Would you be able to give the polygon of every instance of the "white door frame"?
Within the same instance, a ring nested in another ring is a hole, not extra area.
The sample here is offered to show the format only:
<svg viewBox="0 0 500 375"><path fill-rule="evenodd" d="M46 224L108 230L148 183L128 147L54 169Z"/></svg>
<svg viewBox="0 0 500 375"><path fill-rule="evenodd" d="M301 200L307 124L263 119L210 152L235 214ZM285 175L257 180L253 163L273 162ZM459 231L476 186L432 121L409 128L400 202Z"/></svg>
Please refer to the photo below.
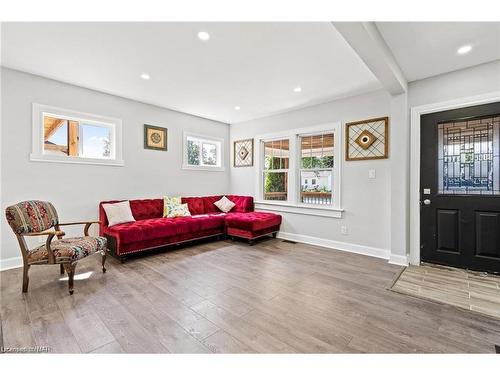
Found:
<svg viewBox="0 0 500 375"><path fill-rule="evenodd" d="M429 104L413 107L411 107L411 118L410 127L411 137L410 160L410 260L410 264L416 265L420 265L420 147L421 141L420 136L420 115L448 110L500 101L500 91L496 91L490 93L469 97L461 98L443 102Z"/></svg>

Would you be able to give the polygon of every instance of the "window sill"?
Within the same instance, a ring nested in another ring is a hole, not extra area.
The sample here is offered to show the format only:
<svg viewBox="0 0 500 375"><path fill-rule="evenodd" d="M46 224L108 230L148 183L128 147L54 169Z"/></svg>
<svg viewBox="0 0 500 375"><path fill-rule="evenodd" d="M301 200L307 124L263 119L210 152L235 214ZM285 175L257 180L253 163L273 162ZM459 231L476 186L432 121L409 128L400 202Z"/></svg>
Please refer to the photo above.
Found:
<svg viewBox="0 0 500 375"><path fill-rule="evenodd" d="M292 213L306 215L325 217L334 218L341 218L344 211L343 209L331 207L313 207L309 206L286 203L278 203L266 201L256 201L254 206L258 209L273 211Z"/></svg>
<svg viewBox="0 0 500 375"><path fill-rule="evenodd" d="M183 164L182 169L187 170L197 170L204 171L221 172L225 171L225 168L223 167L216 167L198 166L194 166L184 165Z"/></svg>
<svg viewBox="0 0 500 375"><path fill-rule="evenodd" d="M44 155L30 154L30 161L39 162L61 163L72 164L84 164L95 165L118 166L124 166L124 160L114 160L96 159L86 158L68 157L64 157L50 156Z"/></svg>

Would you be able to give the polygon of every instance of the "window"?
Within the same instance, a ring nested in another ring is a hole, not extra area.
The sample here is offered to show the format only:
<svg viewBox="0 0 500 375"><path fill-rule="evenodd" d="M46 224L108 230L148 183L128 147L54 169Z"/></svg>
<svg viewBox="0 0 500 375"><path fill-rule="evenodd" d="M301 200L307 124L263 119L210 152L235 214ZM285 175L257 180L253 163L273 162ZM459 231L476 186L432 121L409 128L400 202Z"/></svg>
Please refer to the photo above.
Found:
<svg viewBox="0 0 500 375"><path fill-rule="evenodd" d="M496 195L500 194L500 179L498 174L500 162L500 116L489 116L487 117L463 120L438 124L438 174L439 194L465 194Z"/></svg>
<svg viewBox="0 0 500 375"><path fill-rule="evenodd" d="M263 190L264 200L271 200L286 201L288 197L288 179L289 157L289 139L282 139L280 140L276 140L264 142L264 153Z"/></svg>
<svg viewBox="0 0 500 375"><path fill-rule="evenodd" d="M300 140L300 167L299 175L300 203L316 205L331 205L332 201L332 183L334 159L334 133L324 133L315 135L305 135L299 136Z"/></svg>
<svg viewBox="0 0 500 375"><path fill-rule="evenodd" d="M263 209L340 218L343 211L340 206L340 146L341 122L333 123L283 131L278 133L256 136L258 148L256 151L260 157L256 158L257 168L256 189L260 192L256 202L257 207Z"/></svg>
<svg viewBox="0 0 500 375"><path fill-rule="evenodd" d="M219 170L224 170L223 165L223 139L213 138L186 133L184 135L184 157L183 168L188 169Z"/></svg>
<svg viewBox="0 0 500 375"><path fill-rule="evenodd" d="M33 109L33 148L30 160L37 161L68 162L79 163L123 165L121 157L121 120L114 119L57 108L34 104Z"/></svg>

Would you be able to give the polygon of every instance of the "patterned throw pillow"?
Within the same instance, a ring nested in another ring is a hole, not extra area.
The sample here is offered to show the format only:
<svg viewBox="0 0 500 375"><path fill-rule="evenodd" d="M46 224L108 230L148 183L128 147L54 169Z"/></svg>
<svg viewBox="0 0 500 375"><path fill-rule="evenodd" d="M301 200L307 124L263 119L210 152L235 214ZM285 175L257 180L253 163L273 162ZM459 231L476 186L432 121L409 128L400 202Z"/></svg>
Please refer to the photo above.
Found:
<svg viewBox="0 0 500 375"><path fill-rule="evenodd" d="M185 203L172 207L167 217L169 218L191 216L191 214L188 208L188 205L189 204Z"/></svg>
<svg viewBox="0 0 500 375"><path fill-rule="evenodd" d="M165 196L164 198L163 217L170 217L169 215L171 210L176 206L180 205L181 203L181 197L171 197Z"/></svg>

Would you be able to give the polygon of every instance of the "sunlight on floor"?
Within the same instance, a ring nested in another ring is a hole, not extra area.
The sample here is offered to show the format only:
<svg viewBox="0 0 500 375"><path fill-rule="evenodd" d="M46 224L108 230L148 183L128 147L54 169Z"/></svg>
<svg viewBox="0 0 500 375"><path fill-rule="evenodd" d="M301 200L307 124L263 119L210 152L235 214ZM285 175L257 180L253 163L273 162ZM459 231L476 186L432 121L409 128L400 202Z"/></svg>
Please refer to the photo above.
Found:
<svg viewBox="0 0 500 375"><path fill-rule="evenodd" d="M92 275L93 271L91 271L84 273L75 275L74 278L74 280L83 280L87 279ZM68 276L58 279L61 281L68 281Z"/></svg>

